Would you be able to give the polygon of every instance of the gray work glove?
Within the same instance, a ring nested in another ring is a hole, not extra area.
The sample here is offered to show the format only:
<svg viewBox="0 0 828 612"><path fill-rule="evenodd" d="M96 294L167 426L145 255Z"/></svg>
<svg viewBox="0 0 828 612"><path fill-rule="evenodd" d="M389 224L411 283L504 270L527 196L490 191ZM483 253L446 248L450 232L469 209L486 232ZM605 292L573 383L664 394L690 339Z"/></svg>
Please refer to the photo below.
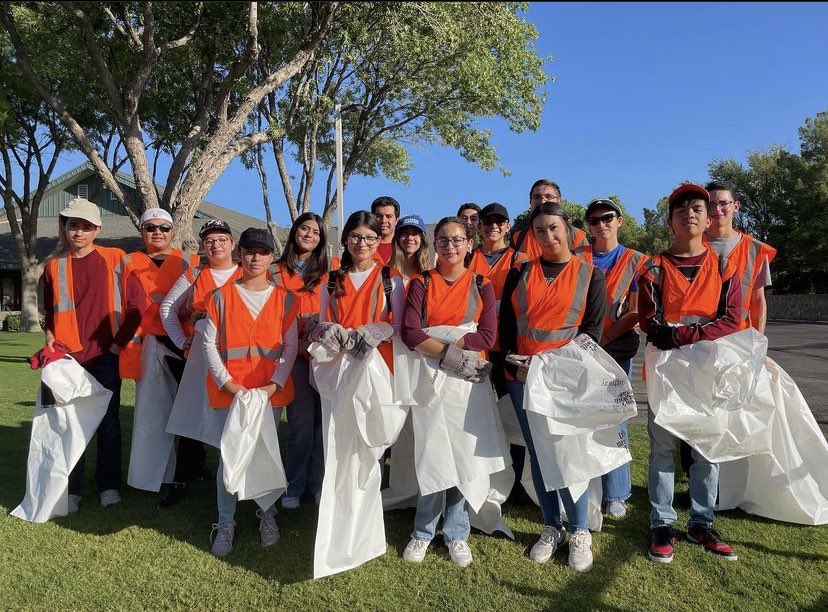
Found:
<svg viewBox="0 0 828 612"><path fill-rule="evenodd" d="M318 342L331 351L339 353L348 340L348 332L340 324L329 322L320 322L315 325L308 335L309 342Z"/></svg>
<svg viewBox="0 0 828 612"><path fill-rule="evenodd" d="M530 356L510 353L506 355L505 360L508 363L517 366L517 371L514 378L519 382L525 383L532 357Z"/></svg>
<svg viewBox="0 0 828 612"><path fill-rule="evenodd" d="M479 352L461 349L455 345L452 344L447 346L446 352L440 363L440 368L445 371L453 373L466 380L475 383L483 381L489 374L493 364L483 359Z"/></svg>
<svg viewBox="0 0 828 612"><path fill-rule="evenodd" d="M393 326L386 322L379 322L364 325L350 332L344 347L347 350L357 359L364 359L370 350L377 347L381 343L390 338L394 332Z"/></svg>

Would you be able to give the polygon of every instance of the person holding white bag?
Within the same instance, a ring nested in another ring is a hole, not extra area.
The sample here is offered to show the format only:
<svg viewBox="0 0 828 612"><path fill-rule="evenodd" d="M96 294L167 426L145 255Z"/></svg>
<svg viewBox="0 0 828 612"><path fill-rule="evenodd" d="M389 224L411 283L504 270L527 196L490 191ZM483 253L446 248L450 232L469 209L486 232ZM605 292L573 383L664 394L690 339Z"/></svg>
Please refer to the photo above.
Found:
<svg viewBox="0 0 828 612"><path fill-rule="evenodd" d="M235 243L229 223L216 217L205 222L198 233L208 262L191 273L187 272L181 275L163 300L160 308L161 320L169 338L187 357L166 430L179 436L177 462L173 482L164 485L159 503L161 507L173 506L186 495L187 480L191 479L204 469L204 443L219 448L221 425L215 412L209 408L204 381L207 371L203 348L204 330L206 323L206 300L212 291L239 278L243 270L232 260Z"/></svg>
<svg viewBox="0 0 828 612"><path fill-rule="evenodd" d="M235 399L249 390L260 389L269 397L277 425L281 415L281 408L292 401L294 394L291 372L298 348L296 323L298 304L292 293L273 284L269 277L269 267L273 260L274 243L267 229L249 228L241 234L239 241L242 275L237 281L228 283L211 293L206 302L207 323L204 335L204 351L208 363L207 390L210 407L227 413ZM217 557L231 553L234 539L236 495L228 492L224 480L224 464L221 460L216 478L219 519L212 529L217 532L210 551ZM262 546L271 546L279 540L275 504L258 512L260 519L259 530ZM283 474L281 459L272 468Z"/></svg>
<svg viewBox="0 0 828 612"><path fill-rule="evenodd" d="M411 416L414 424L417 473L420 489L412 537L403 554L404 560L419 563L424 559L428 545L435 536L438 520L443 517L442 531L453 562L463 568L472 563L472 553L467 541L470 532L469 505L464 493L479 489L475 505L478 509L490 489L489 475L505 468L504 454L508 453L492 388L488 380L491 365L481 354L494 345L497 328L494 291L491 282L465 268L464 263L468 243L473 240L473 231L457 217L445 217L435 227L436 269L411 277L401 329L402 339L408 347L425 357L439 358L439 374L426 364L412 384L423 393L433 387L433 392L424 405L414 405Z"/></svg>
<svg viewBox="0 0 828 612"><path fill-rule="evenodd" d="M508 355L532 356L550 349L561 347L585 334L597 342L601 338L606 306L606 291L604 277L600 270L573 255L568 246L568 227L566 214L559 204L541 203L533 209L528 230L542 251L539 256L512 269L507 276L501 302L498 338L502 348L507 354L507 374L513 378L507 385L529 451L533 483L542 509L544 525L540 538L530 551L530 558L540 563L547 562L567 537L562 525L559 496L566 510L569 530L572 535L569 547L569 566L579 572L589 571L593 565L592 540L588 527L588 494L586 490L575 500L568 487L547 492L536 449L536 444L549 444L549 440L534 440L524 402L524 385L529 368L526 364L516 367Z"/></svg>

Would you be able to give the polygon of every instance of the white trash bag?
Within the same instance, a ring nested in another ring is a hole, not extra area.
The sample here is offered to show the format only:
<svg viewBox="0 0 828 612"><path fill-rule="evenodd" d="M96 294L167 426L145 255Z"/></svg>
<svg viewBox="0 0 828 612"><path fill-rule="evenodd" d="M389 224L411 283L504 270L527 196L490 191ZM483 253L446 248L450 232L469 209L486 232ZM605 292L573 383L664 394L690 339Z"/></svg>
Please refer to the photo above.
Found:
<svg viewBox="0 0 828 612"><path fill-rule="evenodd" d="M39 523L45 522L54 517L68 515L68 476L79 460L106 413L112 392L104 387L69 355L45 366L41 372L41 383L50 389L55 399L55 404L43 404L42 393L38 392L32 428L27 466L26 493L23 500L10 514L24 520Z"/></svg>

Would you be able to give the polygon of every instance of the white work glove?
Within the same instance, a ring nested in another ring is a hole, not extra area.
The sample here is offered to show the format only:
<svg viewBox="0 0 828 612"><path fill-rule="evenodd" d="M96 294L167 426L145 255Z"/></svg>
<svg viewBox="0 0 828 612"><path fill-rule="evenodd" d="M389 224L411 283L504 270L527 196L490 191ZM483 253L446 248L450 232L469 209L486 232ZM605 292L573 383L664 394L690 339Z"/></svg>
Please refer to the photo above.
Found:
<svg viewBox="0 0 828 612"><path fill-rule="evenodd" d="M447 346L446 352L440 363L440 368L445 371L456 374L465 380L476 383L484 380L489 374L493 364L483 359L479 352L460 349L456 345L452 344Z"/></svg>
<svg viewBox="0 0 828 612"><path fill-rule="evenodd" d="M338 353L345 345L348 339L348 332L340 324L329 322L320 322L312 329L308 335L309 342L318 342L329 350Z"/></svg>
<svg viewBox="0 0 828 612"><path fill-rule="evenodd" d="M364 325L350 332L344 347L347 350L357 359L364 359L370 350L377 347L381 343L390 338L394 332L393 326L386 322L379 322Z"/></svg>

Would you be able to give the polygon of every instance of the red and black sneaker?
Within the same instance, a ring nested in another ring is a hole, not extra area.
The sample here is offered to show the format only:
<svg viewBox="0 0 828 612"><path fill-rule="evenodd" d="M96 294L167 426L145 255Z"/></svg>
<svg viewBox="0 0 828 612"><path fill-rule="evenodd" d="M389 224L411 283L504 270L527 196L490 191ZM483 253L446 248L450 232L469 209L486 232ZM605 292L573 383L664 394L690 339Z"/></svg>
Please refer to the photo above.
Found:
<svg viewBox="0 0 828 612"><path fill-rule="evenodd" d="M676 533L673 527L669 525L661 525L651 529L651 536L648 551L648 556L650 560L660 563L668 563L672 562L673 558L674 547L676 543Z"/></svg>
<svg viewBox="0 0 828 612"><path fill-rule="evenodd" d="M701 524L697 524L688 526L687 535L687 541L701 545L707 550L730 561L736 561L738 557L734 550L722 540L720 534L710 526Z"/></svg>

